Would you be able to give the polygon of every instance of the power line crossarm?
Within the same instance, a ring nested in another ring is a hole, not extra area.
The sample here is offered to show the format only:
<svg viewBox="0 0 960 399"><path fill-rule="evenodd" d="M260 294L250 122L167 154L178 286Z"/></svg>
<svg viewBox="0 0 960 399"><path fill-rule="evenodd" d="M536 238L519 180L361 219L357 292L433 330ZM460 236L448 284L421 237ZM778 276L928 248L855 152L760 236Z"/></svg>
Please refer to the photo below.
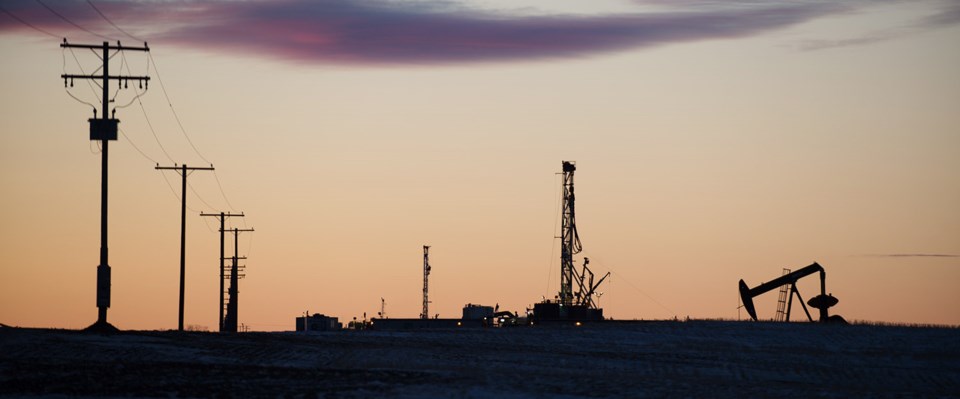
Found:
<svg viewBox="0 0 960 399"><path fill-rule="evenodd" d="M105 79L114 80L128 80L147 81L151 80L149 76L119 76L115 75L113 76L93 75L71 74L62 74L60 78L69 79L92 79L101 80Z"/></svg>
<svg viewBox="0 0 960 399"><path fill-rule="evenodd" d="M139 47L125 46L121 45L119 41L117 45L108 45L110 44L102 45L78 44L69 43L64 40L64 42L60 44L60 48L84 48L97 50L101 50L105 48L109 50L119 50L140 51L149 52L150 49L145 42L143 47Z"/></svg>

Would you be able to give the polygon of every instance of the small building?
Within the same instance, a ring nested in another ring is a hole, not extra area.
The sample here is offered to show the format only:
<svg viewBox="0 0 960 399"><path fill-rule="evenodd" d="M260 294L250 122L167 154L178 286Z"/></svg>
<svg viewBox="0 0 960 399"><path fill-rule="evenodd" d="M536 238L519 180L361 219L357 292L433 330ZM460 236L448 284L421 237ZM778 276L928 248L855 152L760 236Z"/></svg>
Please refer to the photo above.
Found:
<svg viewBox="0 0 960 399"><path fill-rule="evenodd" d="M494 307L468 303L463 307L462 314L462 320L477 320L492 319L494 316Z"/></svg>
<svg viewBox="0 0 960 399"><path fill-rule="evenodd" d="M315 313L309 317L301 316L296 318L296 332L313 331L337 331L342 329L342 325L338 320L338 318Z"/></svg>

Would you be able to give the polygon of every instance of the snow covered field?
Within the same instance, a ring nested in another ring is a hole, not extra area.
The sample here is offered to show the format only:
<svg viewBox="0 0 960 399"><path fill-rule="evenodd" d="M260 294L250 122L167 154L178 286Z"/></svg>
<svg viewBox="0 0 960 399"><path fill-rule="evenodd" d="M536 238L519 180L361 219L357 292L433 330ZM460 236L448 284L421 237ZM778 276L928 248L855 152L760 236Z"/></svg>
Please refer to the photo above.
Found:
<svg viewBox="0 0 960 399"><path fill-rule="evenodd" d="M127 332L107 336L70 331L0 328L0 396L155 396L176 397L247 396L296 397L644 397L960 397L960 329L900 327L694 321L551 327L399 332L249 333L221 336L213 333Z"/></svg>

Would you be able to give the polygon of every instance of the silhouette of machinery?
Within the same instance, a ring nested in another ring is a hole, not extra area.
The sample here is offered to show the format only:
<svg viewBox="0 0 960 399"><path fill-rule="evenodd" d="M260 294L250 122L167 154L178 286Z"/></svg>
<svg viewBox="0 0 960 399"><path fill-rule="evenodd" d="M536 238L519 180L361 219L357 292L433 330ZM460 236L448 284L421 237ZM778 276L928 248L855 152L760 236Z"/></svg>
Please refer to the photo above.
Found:
<svg viewBox="0 0 960 399"><path fill-rule="evenodd" d="M826 293L825 285L826 273L822 266L815 262L810 265L795 271L787 273L778 278L751 288L741 279L739 283L739 290L743 305L753 320L757 320L757 313L753 302L753 298L775 289L788 285L790 293L787 302L787 307L785 321L789 321L793 298L795 294L808 318L812 323L813 319L804 302L799 291L796 287L796 283L799 279L819 272L820 280L820 294L810 299L807 304L811 307L819 310L819 322L846 322L840 315L829 316L828 309L838 303L838 299Z"/></svg>
<svg viewBox="0 0 960 399"><path fill-rule="evenodd" d="M603 309L598 307L594 297L599 295L596 290L610 274L609 272L595 282L595 276L588 266L590 260L584 256L581 270L575 269L574 256L582 251L582 245L577 231L575 213L574 176L577 167L574 162L562 161L563 183L563 206L561 218L561 273L560 290L556 301L545 300L534 305L532 316L533 323L565 321L603 321Z"/></svg>

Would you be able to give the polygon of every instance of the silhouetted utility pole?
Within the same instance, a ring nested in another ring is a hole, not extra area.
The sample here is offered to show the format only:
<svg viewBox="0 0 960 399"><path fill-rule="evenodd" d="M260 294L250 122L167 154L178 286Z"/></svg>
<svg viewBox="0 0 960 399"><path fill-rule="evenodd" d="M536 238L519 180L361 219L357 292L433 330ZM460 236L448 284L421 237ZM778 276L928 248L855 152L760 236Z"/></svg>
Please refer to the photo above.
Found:
<svg viewBox="0 0 960 399"><path fill-rule="evenodd" d="M95 108L93 118L88 120L90 124L90 140L96 140L101 141L102 152L101 173L101 234L100 263L97 268L97 294L98 320L88 328L94 330L117 330L107 320L107 310L110 306L111 270L108 260L108 194L108 142L117 138L119 120L108 116L108 104L110 100L109 81L114 80L125 83L128 81L149 82L150 78L146 76L133 76L109 75L110 50L120 51L127 50L148 52L147 43L142 47L121 46L120 41L114 47L105 41L100 45L71 44L64 40L60 48L80 48L94 50L102 50L102 67L96 70L102 70L102 75L83 75L61 74L66 87L68 80L72 86L74 79L94 79L101 80L102 94L101 118L97 120Z"/></svg>
<svg viewBox="0 0 960 399"><path fill-rule="evenodd" d="M156 165L155 170L176 170L182 177L181 212L181 231L180 264L179 308L178 328L179 332L184 330L184 302L185 280L185 233L186 229L185 224L186 202L187 177L191 171L202 170L206 170L211 171L215 170L213 166L207 167L189 167L185 164L178 166L175 165L171 167Z"/></svg>
<svg viewBox="0 0 960 399"><path fill-rule="evenodd" d="M219 317L218 322L219 324L218 331L223 332L224 310L224 303L225 257L224 249L225 245L224 235L225 231L225 221L227 217L244 217L243 213L236 214L225 212L218 213L201 213L201 217L215 217L219 219L220 223L220 258L220 270Z"/></svg>
<svg viewBox="0 0 960 399"><path fill-rule="evenodd" d="M241 276L239 274L240 267L237 261L247 258L238 256L238 241L239 233L244 232L253 232L254 228L244 229L235 228L231 231L235 234L235 249L230 277L229 300L227 307L227 313L223 322L224 326L224 332L238 332L238 281Z"/></svg>

